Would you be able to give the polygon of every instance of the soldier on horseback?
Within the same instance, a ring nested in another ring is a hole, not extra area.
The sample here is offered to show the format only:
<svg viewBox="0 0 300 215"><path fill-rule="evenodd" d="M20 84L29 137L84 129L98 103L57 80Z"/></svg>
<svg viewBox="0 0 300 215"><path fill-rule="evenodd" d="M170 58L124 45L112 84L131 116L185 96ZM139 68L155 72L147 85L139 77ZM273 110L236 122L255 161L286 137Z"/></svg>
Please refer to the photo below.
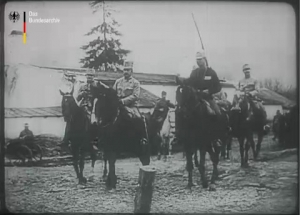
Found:
<svg viewBox="0 0 300 215"><path fill-rule="evenodd" d="M264 125L264 129L266 129L267 119L267 114L264 107L261 102L261 100L257 98L257 94L259 90L259 85L257 80L251 77L250 73L251 69L249 65L245 64L243 67L243 71L245 76L242 80L239 81L238 86L238 91L236 92L241 92L245 94L247 101L249 101L250 107L251 107L247 120L250 120L253 116L253 109L259 110L263 113ZM240 110L239 103L238 93L236 93L234 97L233 104L233 110Z"/></svg>
<svg viewBox="0 0 300 215"><path fill-rule="evenodd" d="M96 86L93 79L94 79L95 73L93 72L90 72L86 73L86 79L87 79L86 83L80 86L77 97L76 99L80 107L82 107L89 121L90 122L91 122L91 118L94 100L95 99L94 90Z"/></svg>
<svg viewBox="0 0 300 215"><path fill-rule="evenodd" d="M181 80L177 77L177 82L183 82L191 86L199 91L203 96L203 98L206 102L208 113L211 115L220 116L221 114L220 109L215 100L213 96L213 94L215 94L221 91L221 85L218 77L216 73L212 68L208 67L207 61L204 50L201 51L196 53L196 57L198 68L194 69L191 73L189 78L185 80Z"/></svg>
<svg viewBox="0 0 300 215"><path fill-rule="evenodd" d="M145 129L146 131L144 120L137 107L138 99L139 101L140 91L140 82L132 76L133 72L133 62L131 61L125 61L124 64L123 77L120 78L116 80L113 86L113 89L117 91L117 94L120 100L119 100L121 108L121 115L126 119L130 121L132 120L137 121L136 126L137 124L136 129L138 133L145 137ZM146 138L143 138L142 141L146 141Z"/></svg>

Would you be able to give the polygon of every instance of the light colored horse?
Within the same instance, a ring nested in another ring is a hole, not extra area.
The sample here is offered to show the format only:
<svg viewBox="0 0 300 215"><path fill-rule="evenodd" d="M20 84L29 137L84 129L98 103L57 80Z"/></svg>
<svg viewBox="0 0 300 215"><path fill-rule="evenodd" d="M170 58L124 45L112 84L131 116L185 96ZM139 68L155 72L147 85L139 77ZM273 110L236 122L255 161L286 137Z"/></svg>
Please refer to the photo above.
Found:
<svg viewBox="0 0 300 215"><path fill-rule="evenodd" d="M167 151L168 153L168 157L170 157L172 150L172 144L175 138L175 114L174 110L170 110L165 120L164 121L162 128L160 132L161 142L160 146L160 150L158 152L158 158L159 160L162 152L164 155L164 160L168 159L167 158Z"/></svg>

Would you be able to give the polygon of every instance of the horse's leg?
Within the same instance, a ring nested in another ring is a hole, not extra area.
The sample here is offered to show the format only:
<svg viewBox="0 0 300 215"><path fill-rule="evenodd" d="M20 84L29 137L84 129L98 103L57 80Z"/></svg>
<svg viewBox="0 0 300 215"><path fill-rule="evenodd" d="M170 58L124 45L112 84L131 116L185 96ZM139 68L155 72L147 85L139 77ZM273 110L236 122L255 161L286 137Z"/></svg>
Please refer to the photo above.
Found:
<svg viewBox="0 0 300 215"><path fill-rule="evenodd" d="M259 154L261 148L261 144L263 139L263 134L258 134L258 142L257 140L255 155L254 154L255 158L254 156L255 160L256 160Z"/></svg>
<svg viewBox="0 0 300 215"><path fill-rule="evenodd" d="M244 146L245 138L243 137L239 137L238 139L240 147L240 151L241 161L241 167L245 166L244 165Z"/></svg>
<svg viewBox="0 0 300 215"><path fill-rule="evenodd" d="M208 186L208 184L205 173L205 162L206 150L202 148L201 150L200 148L200 164L198 168L199 172L200 172L202 184L203 188L207 188Z"/></svg>
<svg viewBox="0 0 300 215"><path fill-rule="evenodd" d="M166 161L168 153L168 149L169 137L164 137L165 141L164 139L164 145L163 149L164 153L164 161Z"/></svg>
<svg viewBox="0 0 300 215"><path fill-rule="evenodd" d="M227 159L231 158L229 156L229 154L231 150L232 141L232 137L230 135L227 139L226 144L227 148L226 149L226 159Z"/></svg>
<svg viewBox="0 0 300 215"><path fill-rule="evenodd" d="M79 148L74 146L72 148L72 152L73 164L75 172L76 173L77 179L80 179L79 169L78 165L79 157Z"/></svg>
<svg viewBox="0 0 300 215"><path fill-rule="evenodd" d="M107 158L107 153L106 155L105 151L103 151L103 158L104 164L103 177L102 175L103 180L106 180L107 178L107 171L108 173L107 168L107 163L108 159Z"/></svg>
<svg viewBox="0 0 300 215"><path fill-rule="evenodd" d="M194 153L194 161L195 167L199 167L198 154L198 150L196 149Z"/></svg>
<svg viewBox="0 0 300 215"><path fill-rule="evenodd" d="M186 169L188 172L188 183L187 188L190 189L193 185L194 187L192 176L193 167L192 156L193 154L192 149L190 149L186 151L186 160L187 164L186 165Z"/></svg>
<svg viewBox="0 0 300 215"><path fill-rule="evenodd" d="M215 191L216 189L215 185L215 181L217 180L219 174L218 173L218 168L217 168L219 161L219 151L214 151L214 153L211 149L209 152L211 161L212 161L213 166L213 170L211 178L211 183L209 187L210 192L211 191Z"/></svg>
<svg viewBox="0 0 300 215"><path fill-rule="evenodd" d="M79 162L80 174L80 182L82 183L86 183L87 181L87 180L83 175L84 166L85 158L85 153L84 149L80 149L80 158Z"/></svg>
<svg viewBox="0 0 300 215"><path fill-rule="evenodd" d="M107 185L107 189L115 189L116 187L117 179L115 173L115 167L116 157L116 153L114 152L110 152L109 161L109 171L107 181L108 179L107 183L108 181Z"/></svg>
<svg viewBox="0 0 300 215"><path fill-rule="evenodd" d="M164 141L164 137L158 136L157 141L159 142L158 146L158 150L157 159L160 160L161 159L161 155L163 150Z"/></svg>
<svg viewBox="0 0 300 215"><path fill-rule="evenodd" d="M244 167L248 167L248 153L250 146L250 142L252 141L248 139L246 140L245 149L245 158Z"/></svg>
<svg viewBox="0 0 300 215"><path fill-rule="evenodd" d="M92 166L91 172L92 177L94 174L94 168L97 157L97 155L96 157L97 153L93 146L93 144L91 144L91 149L90 147L91 152L90 150L91 154L91 168Z"/></svg>

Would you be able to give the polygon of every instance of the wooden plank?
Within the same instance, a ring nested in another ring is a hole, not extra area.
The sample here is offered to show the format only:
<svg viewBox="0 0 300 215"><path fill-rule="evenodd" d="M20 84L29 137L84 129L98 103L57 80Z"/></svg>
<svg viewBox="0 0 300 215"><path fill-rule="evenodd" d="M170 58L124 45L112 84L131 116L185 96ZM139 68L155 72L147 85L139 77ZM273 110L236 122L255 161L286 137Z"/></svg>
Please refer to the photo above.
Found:
<svg viewBox="0 0 300 215"><path fill-rule="evenodd" d="M154 167L152 166L142 166L141 168L140 166L138 186L136 190L136 193L134 201L134 213L150 213L154 184L155 175L156 171Z"/></svg>

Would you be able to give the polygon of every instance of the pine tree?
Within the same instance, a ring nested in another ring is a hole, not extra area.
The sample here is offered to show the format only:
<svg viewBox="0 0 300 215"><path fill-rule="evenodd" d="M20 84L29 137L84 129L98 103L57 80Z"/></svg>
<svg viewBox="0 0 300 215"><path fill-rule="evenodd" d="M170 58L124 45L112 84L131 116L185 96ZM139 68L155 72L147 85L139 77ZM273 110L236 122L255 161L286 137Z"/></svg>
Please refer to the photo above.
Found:
<svg viewBox="0 0 300 215"><path fill-rule="evenodd" d="M112 13L117 11L112 8L103 1L94 1L89 4L92 8L94 13L98 12L102 7L102 11L103 17L102 24L96 26L89 31L86 36L94 35L99 36L93 40L86 45L81 47L86 53L86 57L79 61L83 64L82 68L91 68L96 70L100 70L111 71L116 69L123 64L124 58L130 51L121 48L121 44L120 39L122 35L117 29L120 25L117 21L113 18Z"/></svg>

